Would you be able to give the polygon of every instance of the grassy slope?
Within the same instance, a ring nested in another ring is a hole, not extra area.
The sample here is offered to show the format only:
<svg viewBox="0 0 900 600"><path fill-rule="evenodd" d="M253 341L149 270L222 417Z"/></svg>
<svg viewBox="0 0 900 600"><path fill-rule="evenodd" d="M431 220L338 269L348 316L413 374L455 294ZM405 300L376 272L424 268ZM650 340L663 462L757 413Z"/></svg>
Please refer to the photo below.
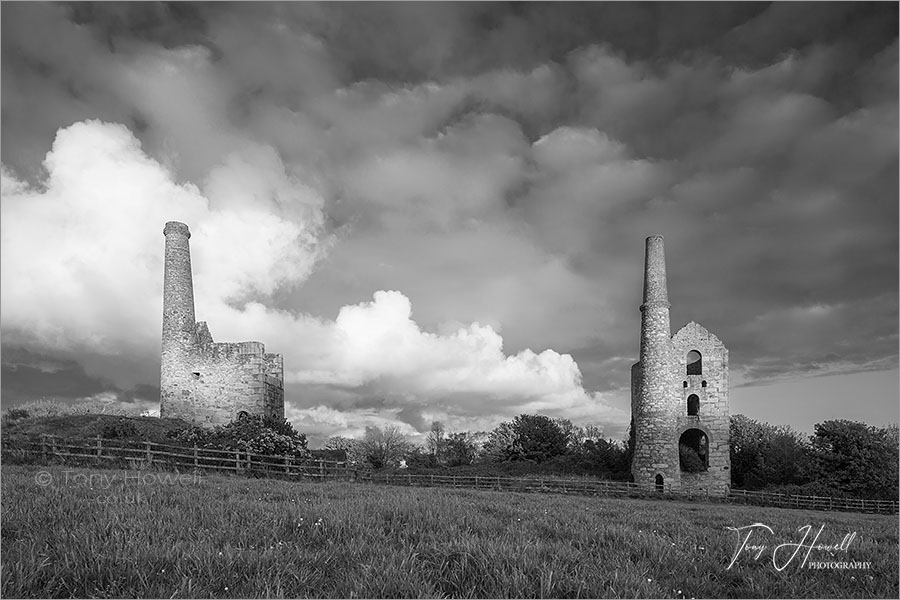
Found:
<svg viewBox="0 0 900 600"><path fill-rule="evenodd" d="M189 423L178 419L151 417L131 417L97 414L71 415L45 417L35 417L23 419L4 425L2 436L14 439L20 437L34 437L43 434L49 434L67 438L89 438L101 434L106 426L115 426L123 421L131 423L137 431L136 435L128 437L130 439L163 443L174 443L166 434L171 431L177 431L190 427Z"/></svg>
<svg viewBox="0 0 900 600"><path fill-rule="evenodd" d="M2 595L6 597L253 597L257 596L404 597L470 596L503 597L898 597L898 534L896 517L634 500L386 487L344 483L313 484L207 476L184 485L123 485L120 480L105 490L97 479L92 487L73 480L73 474L109 475L120 472L60 467L4 467L2 474ZM826 525L821 541L836 542L847 532L858 532L848 552L831 559L873 561L871 571L801 570L798 559L782 572L775 571L768 556L757 562L746 556L728 571L738 535L723 528L765 522L786 542L802 524ZM34 482L38 470L50 471L55 483L43 488ZM112 494L122 500L139 493L138 503L101 504Z"/></svg>

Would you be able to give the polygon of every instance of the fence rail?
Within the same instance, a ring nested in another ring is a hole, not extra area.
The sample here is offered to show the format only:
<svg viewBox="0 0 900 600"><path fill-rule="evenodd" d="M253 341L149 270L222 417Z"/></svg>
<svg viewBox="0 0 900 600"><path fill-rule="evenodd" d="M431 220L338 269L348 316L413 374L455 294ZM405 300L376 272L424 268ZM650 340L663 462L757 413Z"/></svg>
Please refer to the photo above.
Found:
<svg viewBox="0 0 900 600"><path fill-rule="evenodd" d="M487 490L564 494L691 499L811 510L844 511L889 514L898 514L898 501L797 495L731 489L725 494L702 490L663 493L633 483L587 479L521 478L489 476L388 473L356 469L343 462L287 456L254 454L249 452L169 445L150 442L134 442L96 438L76 440L45 435L38 439L2 441L2 458L38 458L45 462L52 458L61 459L65 462L106 462L132 468L158 468L218 471L305 480L345 480L387 485L464 488Z"/></svg>
<svg viewBox="0 0 900 600"><path fill-rule="evenodd" d="M701 499L711 501L812 510L843 511L889 514L898 514L898 501L796 495L731 489L724 495L708 490L694 490L661 494L654 489L640 486L634 483L584 479L572 480L549 478L533 479L501 477L382 473L373 473L362 479L376 483L412 486L434 486L528 492L544 492L587 495L642 497L665 497L675 499Z"/></svg>
<svg viewBox="0 0 900 600"><path fill-rule="evenodd" d="M84 439L63 439L55 436L45 435L38 439L18 440L14 442L4 439L2 445L3 459L39 458L45 461L54 458L69 462L89 461L95 464L102 462L133 468L165 468L220 471L304 479L352 479L356 477L356 470L341 462L282 455L266 455L237 450L224 450L163 444L152 442L138 442L104 439L100 437Z"/></svg>

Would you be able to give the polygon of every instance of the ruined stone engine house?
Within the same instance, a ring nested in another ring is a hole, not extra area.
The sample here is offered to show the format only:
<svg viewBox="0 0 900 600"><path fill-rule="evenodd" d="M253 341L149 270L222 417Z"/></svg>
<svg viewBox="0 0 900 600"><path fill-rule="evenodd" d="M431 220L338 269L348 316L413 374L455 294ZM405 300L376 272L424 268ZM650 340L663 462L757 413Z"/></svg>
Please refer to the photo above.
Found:
<svg viewBox="0 0 900 600"><path fill-rule="evenodd" d="M206 322L195 322L192 275L189 243L190 231L186 224L173 221L165 224L165 261L160 390L160 417L177 418L202 426L221 425L236 419L242 413L284 419L283 356L266 352L263 343L254 341L231 343L214 342Z"/></svg>
<svg viewBox="0 0 900 600"><path fill-rule="evenodd" d="M639 362L632 366L631 380L632 400L632 424L635 440L632 473L636 484L662 491L695 491L723 495L730 486L728 379L728 351L717 337L695 322L690 322L671 337L663 237L651 236L646 239L646 246ZM679 448L682 444L693 452L691 467L681 461Z"/></svg>

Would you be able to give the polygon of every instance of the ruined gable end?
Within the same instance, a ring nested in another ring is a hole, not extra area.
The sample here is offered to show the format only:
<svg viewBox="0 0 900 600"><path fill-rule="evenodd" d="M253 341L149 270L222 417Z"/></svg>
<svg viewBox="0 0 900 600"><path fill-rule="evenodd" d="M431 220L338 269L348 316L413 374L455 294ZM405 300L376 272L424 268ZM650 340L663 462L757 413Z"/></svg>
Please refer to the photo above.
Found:
<svg viewBox="0 0 900 600"><path fill-rule="evenodd" d="M165 225L165 260L160 391L160 417L179 418L204 427L228 423L243 413L284 419L283 357L279 354L266 353L264 344L255 341L234 343L214 342L207 323L195 321L189 242L190 232L186 224L171 221Z"/></svg>

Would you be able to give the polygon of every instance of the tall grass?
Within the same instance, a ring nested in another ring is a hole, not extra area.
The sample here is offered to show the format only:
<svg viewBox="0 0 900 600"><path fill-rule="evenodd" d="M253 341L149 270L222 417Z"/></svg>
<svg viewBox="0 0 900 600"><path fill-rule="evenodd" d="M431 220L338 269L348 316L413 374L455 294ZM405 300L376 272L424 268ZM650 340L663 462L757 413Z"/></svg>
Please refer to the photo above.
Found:
<svg viewBox="0 0 900 600"><path fill-rule="evenodd" d="M481 491L386 487L346 483L296 483L211 476L184 477L180 483L159 481L162 474L143 472L144 482L123 479L126 472L69 467L4 466L2 472L2 595L8 597L548 597L898 597L898 534L896 517L608 498L567 497ZM766 555L757 561L744 555L728 570L739 536L725 529L758 522L773 528L780 542L797 539L797 527L825 525L820 542L834 543L850 532L857 534L847 551L835 556L816 550L810 559L872 562L870 570L801 570L799 558L779 572ZM44 470L53 482L39 486L34 477ZM109 487L101 475L119 475Z"/></svg>

